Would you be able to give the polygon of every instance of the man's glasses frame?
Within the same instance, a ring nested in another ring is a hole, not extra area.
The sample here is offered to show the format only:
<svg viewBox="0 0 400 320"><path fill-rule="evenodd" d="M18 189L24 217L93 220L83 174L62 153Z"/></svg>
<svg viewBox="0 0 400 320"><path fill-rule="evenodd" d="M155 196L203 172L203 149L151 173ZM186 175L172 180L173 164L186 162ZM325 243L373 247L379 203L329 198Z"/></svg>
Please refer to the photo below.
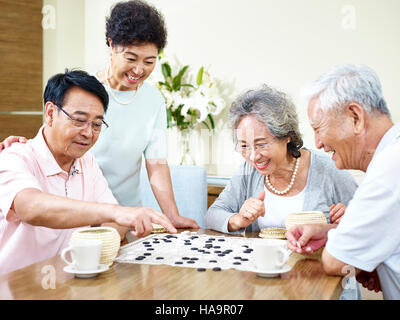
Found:
<svg viewBox="0 0 400 320"><path fill-rule="evenodd" d="M67 116L71 119L74 126L78 128L84 129L91 125L93 131L98 132L100 132L102 128L102 126L103 125L99 126L94 122L91 120L82 121L77 119L72 116L61 107L57 105L55 106L60 110ZM105 126L105 128L109 128L109 126L102 118L102 124L104 124Z"/></svg>

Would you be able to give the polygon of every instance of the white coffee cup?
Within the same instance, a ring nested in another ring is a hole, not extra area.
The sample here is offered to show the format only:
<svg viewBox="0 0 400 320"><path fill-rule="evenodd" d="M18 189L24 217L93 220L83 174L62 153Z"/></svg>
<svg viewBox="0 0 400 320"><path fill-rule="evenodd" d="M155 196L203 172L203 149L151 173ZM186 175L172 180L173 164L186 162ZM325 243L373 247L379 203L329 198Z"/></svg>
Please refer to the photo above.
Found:
<svg viewBox="0 0 400 320"><path fill-rule="evenodd" d="M97 270L100 265L100 259L102 247L102 241L99 239L77 239L70 242L68 247L63 250L61 254L61 258L70 266L75 269L80 271L91 270ZM71 255L72 261L68 261L66 255L69 250Z"/></svg>
<svg viewBox="0 0 400 320"><path fill-rule="evenodd" d="M255 266L259 270L274 270L279 271L286 263L289 259L291 252L286 245L286 241L282 240L272 239L257 239L253 245L254 251Z"/></svg>

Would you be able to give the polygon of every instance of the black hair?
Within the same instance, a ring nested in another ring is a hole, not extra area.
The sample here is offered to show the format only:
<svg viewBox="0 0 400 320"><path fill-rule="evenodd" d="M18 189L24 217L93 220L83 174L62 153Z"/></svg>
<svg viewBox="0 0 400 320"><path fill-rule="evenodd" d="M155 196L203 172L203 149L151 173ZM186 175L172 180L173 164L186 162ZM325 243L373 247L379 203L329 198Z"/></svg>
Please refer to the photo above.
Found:
<svg viewBox="0 0 400 320"><path fill-rule="evenodd" d="M64 102L65 97L70 88L74 87L78 87L97 96L101 101L103 105L104 111L105 113L108 107L109 99L108 95L104 87L95 77L90 75L86 72L81 70L70 70L66 69L64 73L60 73L53 76L48 80L43 96L44 104L49 101L53 102L55 104L59 107L62 107Z"/></svg>
<svg viewBox="0 0 400 320"><path fill-rule="evenodd" d="M167 33L163 16L158 12L156 8L140 0L132 0L125 2L120 2L113 6L110 16L106 20L106 42L109 47L108 37L112 40L113 45L119 46L120 45L125 46L142 44L147 43L152 43L156 45L159 51L163 49L166 45Z"/></svg>

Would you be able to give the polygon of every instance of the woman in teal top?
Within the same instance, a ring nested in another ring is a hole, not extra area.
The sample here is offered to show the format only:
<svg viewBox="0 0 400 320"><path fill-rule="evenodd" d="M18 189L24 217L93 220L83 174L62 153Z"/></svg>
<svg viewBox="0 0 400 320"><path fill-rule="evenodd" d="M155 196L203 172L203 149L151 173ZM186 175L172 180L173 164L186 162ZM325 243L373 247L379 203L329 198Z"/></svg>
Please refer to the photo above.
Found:
<svg viewBox="0 0 400 320"><path fill-rule="evenodd" d="M180 216L175 202L167 159L167 139L166 135L167 123L165 101L159 90L145 81L153 71L155 67L159 51L165 47L167 34L163 18L155 8L139 0L118 3L112 8L111 13L106 22L106 42L110 49L110 65L95 74L98 80L103 83L109 95L109 105L105 118L110 128L102 131L96 144L91 150L104 174L114 195L120 204L126 206L140 206L140 173L143 154L152 189L162 211L171 221L176 228L200 228L194 220ZM19 140L10 138L7 143ZM1 143L0 150L5 145Z"/></svg>
<svg viewBox="0 0 400 320"><path fill-rule="evenodd" d="M155 67L159 51L165 47L167 34L163 18L155 8L141 1L118 2L112 9L111 13L106 22L106 42L110 49L110 65L95 75L104 85L110 97L109 109L105 117L110 127L102 132L96 145L91 150L104 174L114 195L121 205L130 206L140 206L140 172L143 154L152 189L162 211L177 228L199 228L194 220L180 216L174 198L169 168L167 163L166 108L164 99L159 90L145 81L150 75Z"/></svg>

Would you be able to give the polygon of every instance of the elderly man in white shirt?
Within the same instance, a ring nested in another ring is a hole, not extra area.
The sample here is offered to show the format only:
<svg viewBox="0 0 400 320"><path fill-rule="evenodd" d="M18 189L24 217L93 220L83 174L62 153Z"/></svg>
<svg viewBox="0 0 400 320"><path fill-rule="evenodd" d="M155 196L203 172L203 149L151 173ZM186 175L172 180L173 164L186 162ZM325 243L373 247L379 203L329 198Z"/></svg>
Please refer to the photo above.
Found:
<svg viewBox="0 0 400 320"><path fill-rule="evenodd" d="M368 289L377 291L382 290L385 299L400 299L400 132L400 123L394 124L382 93L380 81L374 71L365 66L346 65L334 68L309 85L305 92L309 102L308 111L310 123L314 130L316 146L327 152L333 152L332 158L339 169L357 169L366 172L364 179L356 192L339 224L321 225L305 225L293 227L286 233L290 249L299 253L311 253L326 245L322 255L324 270L331 275L346 275L352 266L358 280Z"/></svg>

